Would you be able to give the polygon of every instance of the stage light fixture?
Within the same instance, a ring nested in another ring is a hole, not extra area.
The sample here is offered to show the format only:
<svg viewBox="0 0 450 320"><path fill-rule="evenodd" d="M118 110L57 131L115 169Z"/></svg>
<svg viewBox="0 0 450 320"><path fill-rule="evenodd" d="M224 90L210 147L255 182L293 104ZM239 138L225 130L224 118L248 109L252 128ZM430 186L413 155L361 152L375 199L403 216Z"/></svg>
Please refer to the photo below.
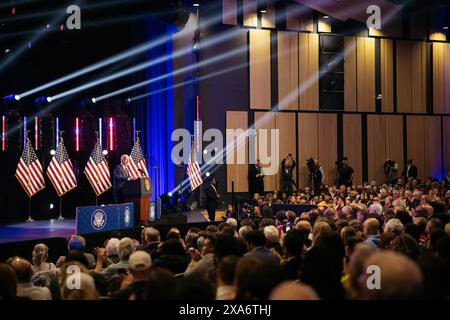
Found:
<svg viewBox="0 0 450 320"><path fill-rule="evenodd" d="M10 52L11 51L8 47L7 49L5 49L4 53L6 54Z"/></svg>
<svg viewBox="0 0 450 320"><path fill-rule="evenodd" d="M200 5L199 1L194 1L193 4L194 7L199 7Z"/></svg>
<svg viewBox="0 0 450 320"><path fill-rule="evenodd" d="M51 151L50 149L50 155L53 156L57 153L56 152L53 148Z"/></svg>
<svg viewBox="0 0 450 320"><path fill-rule="evenodd" d="M172 192L168 192L168 196L171 197L173 196Z"/></svg>
<svg viewBox="0 0 450 320"><path fill-rule="evenodd" d="M54 204L52 203L51 202L49 206L50 210L54 209Z"/></svg>
<svg viewBox="0 0 450 320"><path fill-rule="evenodd" d="M18 101L21 99L20 95L15 95L14 98L17 102Z"/></svg>
<svg viewBox="0 0 450 320"><path fill-rule="evenodd" d="M94 105L97 101L96 98L92 98L91 100L93 104L94 102Z"/></svg>
<svg viewBox="0 0 450 320"><path fill-rule="evenodd" d="M50 96L46 98L47 102L51 103L53 99L52 99Z"/></svg>
<svg viewBox="0 0 450 320"><path fill-rule="evenodd" d="M206 174L206 177L208 177L210 176L210 172L206 172L205 176Z"/></svg>
<svg viewBox="0 0 450 320"><path fill-rule="evenodd" d="M207 154L207 150L205 148L203 152L205 154Z"/></svg>
<svg viewBox="0 0 450 320"><path fill-rule="evenodd" d="M448 26L444 26L443 29L444 30L448 30L450 28Z"/></svg>
<svg viewBox="0 0 450 320"><path fill-rule="evenodd" d="M108 150L103 150L102 153L105 157L106 156L108 155Z"/></svg>
<svg viewBox="0 0 450 320"><path fill-rule="evenodd" d="M329 19L329 16L328 15L324 15L323 18L324 19Z"/></svg>

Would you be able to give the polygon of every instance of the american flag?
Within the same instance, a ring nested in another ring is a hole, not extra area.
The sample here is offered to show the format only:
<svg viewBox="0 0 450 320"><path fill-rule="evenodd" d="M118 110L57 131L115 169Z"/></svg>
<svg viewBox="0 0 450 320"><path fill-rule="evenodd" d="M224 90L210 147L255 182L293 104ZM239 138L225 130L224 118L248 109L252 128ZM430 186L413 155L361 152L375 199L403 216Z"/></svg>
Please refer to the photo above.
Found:
<svg viewBox="0 0 450 320"><path fill-rule="evenodd" d="M84 172L95 192L98 197L100 195L112 187L111 179L110 174L109 167L106 159L102 153L98 139L91 154L85 169Z"/></svg>
<svg viewBox="0 0 450 320"><path fill-rule="evenodd" d="M42 167L37 157L35 152L29 139L26 139L26 144L21 157L18 164L15 175L18 180L30 198L45 187L45 183L43 171Z"/></svg>
<svg viewBox="0 0 450 320"><path fill-rule="evenodd" d="M139 137L137 137L135 144L132 149L130 156L130 159L128 167L130 174L130 175L132 179L136 179L142 177L148 177L147 163L142 153L142 151Z"/></svg>
<svg viewBox="0 0 450 320"><path fill-rule="evenodd" d="M200 186L203 182L201 174L201 170L195 155L194 144L195 143L192 143L191 148L191 154L187 167L187 173L189 178L191 191L195 190L198 186Z"/></svg>
<svg viewBox="0 0 450 320"><path fill-rule="evenodd" d="M71 161L69 158L66 148L62 139L61 138L55 154L52 159L47 169L47 174L60 197L71 190L77 186L77 182Z"/></svg>

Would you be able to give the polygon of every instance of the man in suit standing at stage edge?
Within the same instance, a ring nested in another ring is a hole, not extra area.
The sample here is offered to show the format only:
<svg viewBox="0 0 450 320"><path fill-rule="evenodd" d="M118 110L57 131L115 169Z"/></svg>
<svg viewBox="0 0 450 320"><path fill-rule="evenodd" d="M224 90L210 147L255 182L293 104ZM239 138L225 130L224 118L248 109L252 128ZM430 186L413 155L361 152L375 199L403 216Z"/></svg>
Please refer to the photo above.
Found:
<svg viewBox="0 0 450 320"><path fill-rule="evenodd" d="M123 187L126 181L132 180L128 167L129 161L129 156L125 154L121 156L121 163L115 167L113 177L113 195L115 204L122 203L124 202L123 195Z"/></svg>
<svg viewBox="0 0 450 320"><path fill-rule="evenodd" d="M215 221L215 212L217 208L218 203L219 195L217 191L217 184L216 180L213 176L209 181L209 182L205 189L205 207L207 210L210 221L213 222Z"/></svg>

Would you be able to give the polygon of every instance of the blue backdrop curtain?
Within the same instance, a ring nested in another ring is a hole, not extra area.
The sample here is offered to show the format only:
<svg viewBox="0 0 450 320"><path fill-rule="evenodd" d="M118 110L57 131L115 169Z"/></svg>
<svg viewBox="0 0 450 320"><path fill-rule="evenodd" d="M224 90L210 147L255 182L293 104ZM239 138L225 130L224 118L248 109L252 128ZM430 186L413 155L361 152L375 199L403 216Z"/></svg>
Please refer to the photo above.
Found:
<svg viewBox="0 0 450 320"><path fill-rule="evenodd" d="M146 87L146 92L153 92L147 98L142 100L136 107L138 130L141 130L142 146L147 157L149 170L153 185L153 196L159 196L174 189L174 165L171 159L171 152L173 144L170 139L173 128L173 90L171 89L173 82L172 75L172 59L170 58L159 64L153 66L146 71L146 80L152 79L163 76L170 75L159 81L155 81ZM151 49L148 53L146 57L148 61L161 57L166 56L170 57L172 53L172 44L171 37L176 31L175 26L166 23L154 18L150 18L145 25L145 41L152 41L166 35L167 40L164 44Z"/></svg>

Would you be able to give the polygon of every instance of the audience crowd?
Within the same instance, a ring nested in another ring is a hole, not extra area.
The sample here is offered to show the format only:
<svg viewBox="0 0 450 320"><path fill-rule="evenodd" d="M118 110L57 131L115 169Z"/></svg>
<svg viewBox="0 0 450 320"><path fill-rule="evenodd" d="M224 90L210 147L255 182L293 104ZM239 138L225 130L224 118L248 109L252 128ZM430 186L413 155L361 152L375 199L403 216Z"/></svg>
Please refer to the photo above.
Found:
<svg viewBox="0 0 450 320"><path fill-rule="evenodd" d="M184 235L175 227L163 236L157 228L149 227L142 230L141 238L113 237L90 252L84 238L78 235L72 235L68 241L68 254L55 261L48 261L50 248L43 244L37 244L31 254L31 260L15 256L0 265L0 298L4 300L22 299L43 300L91 300L96 299L129 300L180 300L187 299L214 300L305 300L328 299L332 300L379 299L448 299L450 295L450 189L448 184L431 181L422 184L415 180L405 183L400 180L390 185L378 185L374 182L352 187L322 187L317 195L309 187L288 193L254 194L256 204L243 219L230 204L223 222L208 225L206 229L190 228ZM273 212L272 204L313 204L315 209L299 214L289 210Z"/></svg>

